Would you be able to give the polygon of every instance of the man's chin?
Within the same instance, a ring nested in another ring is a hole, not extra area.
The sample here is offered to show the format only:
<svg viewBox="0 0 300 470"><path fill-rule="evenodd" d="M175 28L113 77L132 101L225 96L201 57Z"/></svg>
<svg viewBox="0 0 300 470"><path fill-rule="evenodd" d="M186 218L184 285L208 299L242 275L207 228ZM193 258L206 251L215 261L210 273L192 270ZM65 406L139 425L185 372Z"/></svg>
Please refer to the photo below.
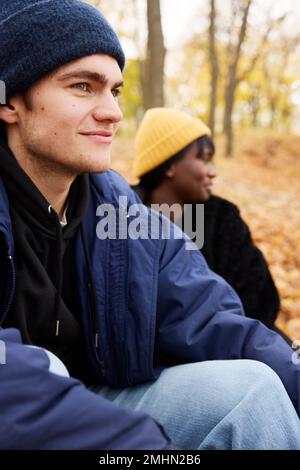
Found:
<svg viewBox="0 0 300 470"><path fill-rule="evenodd" d="M87 162L84 172L89 173L103 173L109 170L111 163L111 162L110 154L106 156L100 155L100 157L90 160L92 161Z"/></svg>

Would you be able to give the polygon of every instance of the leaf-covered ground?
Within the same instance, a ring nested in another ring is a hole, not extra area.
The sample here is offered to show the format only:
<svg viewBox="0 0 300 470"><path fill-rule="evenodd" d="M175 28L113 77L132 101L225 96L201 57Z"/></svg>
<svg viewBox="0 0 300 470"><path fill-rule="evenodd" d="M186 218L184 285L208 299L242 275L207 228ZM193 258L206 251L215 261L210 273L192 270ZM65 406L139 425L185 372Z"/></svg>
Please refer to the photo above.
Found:
<svg viewBox="0 0 300 470"><path fill-rule="evenodd" d="M281 296L282 307L277 323L292 339L300 339L300 137L293 136L289 137L262 132L248 133L242 132L237 134L235 156L232 160L222 156L223 143L221 138L217 140L217 152L215 163L218 172L218 176L215 181L215 193L230 200L239 206L243 217L249 225L254 239L267 259ZM133 182L132 169L132 160L134 153L132 144L126 140L119 138L116 143L113 152L112 167L125 176L128 181Z"/></svg>

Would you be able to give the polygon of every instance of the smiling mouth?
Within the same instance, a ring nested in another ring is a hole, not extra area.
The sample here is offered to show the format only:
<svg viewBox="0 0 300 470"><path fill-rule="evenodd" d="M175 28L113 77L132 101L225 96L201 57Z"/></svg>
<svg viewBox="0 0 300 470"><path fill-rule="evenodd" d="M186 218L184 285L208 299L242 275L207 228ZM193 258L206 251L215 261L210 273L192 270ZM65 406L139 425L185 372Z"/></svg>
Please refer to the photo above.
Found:
<svg viewBox="0 0 300 470"><path fill-rule="evenodd" d="M113 133L109 131L92 131L88 132L82 132L79 134L90 139L97 142L102 143L111 143L113 139Z"/></svg>
<svg viewBox="0 0 300 470"><path fill-rule="evenodd" d="M212 191L213 185L214 184L210 183L205 185L204 184L205 189L210 192Z"/></svg>

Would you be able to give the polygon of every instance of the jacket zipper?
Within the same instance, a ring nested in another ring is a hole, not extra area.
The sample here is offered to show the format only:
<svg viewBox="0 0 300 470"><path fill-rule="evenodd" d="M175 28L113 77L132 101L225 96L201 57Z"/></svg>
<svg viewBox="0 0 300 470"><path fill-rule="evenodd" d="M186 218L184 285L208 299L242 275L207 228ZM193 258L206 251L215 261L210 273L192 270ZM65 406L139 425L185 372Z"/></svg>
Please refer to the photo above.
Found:
<svg viewBox="0 0 300 470"><path fill-rule="evenodd" d="M96 321L97 309L96 298L92 283L93 281L91 271L90 259L87 246L86 241L84 230L82 224L80 229L81 235L82 244L85 256L86 267L88 280L87 286L88 288L88 303L89 319L89 323L90 337L94 354L96 361L100 367L100 370L104 378L105 375L105 364L99 355L100 346L99 343L99 328L97 328L97 319Z"/></svg>
<svg viewBox="0 0 300 470"><path fill-rule="evenodd" d="M92 287L90 282L88 282L89 301L89 314L90 332L91 340L93 347L94 354L97 362L99 364L102 375L105 376L105 365L103 359L102 361L99 355L98 350L99 348L100 350L99 339L99 332L97 332L95 314L96 316L96 312L94 312L94 308L92 308L91 302L93 302L94 293L93 292Z"/></svg>
<svg viewBox="0 0 300 470"><path fill-rule="evenodd" d="M16 279L15 269L13 260L12 256L8 256L8 260L10 267L10 280L8 286L8 291L9 293L7 301L2 313L1 318L1 324L4 322L7 316L11 306L13 299L15 291Z"/></svg>

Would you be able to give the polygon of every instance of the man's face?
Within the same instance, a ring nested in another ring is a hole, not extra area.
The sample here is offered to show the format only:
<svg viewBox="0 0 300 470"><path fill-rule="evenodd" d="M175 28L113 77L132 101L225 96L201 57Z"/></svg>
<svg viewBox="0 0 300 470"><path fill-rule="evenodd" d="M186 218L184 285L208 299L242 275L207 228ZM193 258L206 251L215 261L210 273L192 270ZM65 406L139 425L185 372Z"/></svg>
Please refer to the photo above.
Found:
<svg viewBox="0 0 300 470"><path fill-rule="evenodd" d="M76 60L65 65L38 81L24 94L17 95L10 101L18 113L18 121L12 125L10 139L18 150L15 154L17 159L22 166L20 159L26 159L25 166L42 166L46 169L75 176L84 172L102 172L107 170L109 166L112 140L122 116L118 103L118 95L123 84L121 71L116 60L108 55L98 54Z"/></svg>

